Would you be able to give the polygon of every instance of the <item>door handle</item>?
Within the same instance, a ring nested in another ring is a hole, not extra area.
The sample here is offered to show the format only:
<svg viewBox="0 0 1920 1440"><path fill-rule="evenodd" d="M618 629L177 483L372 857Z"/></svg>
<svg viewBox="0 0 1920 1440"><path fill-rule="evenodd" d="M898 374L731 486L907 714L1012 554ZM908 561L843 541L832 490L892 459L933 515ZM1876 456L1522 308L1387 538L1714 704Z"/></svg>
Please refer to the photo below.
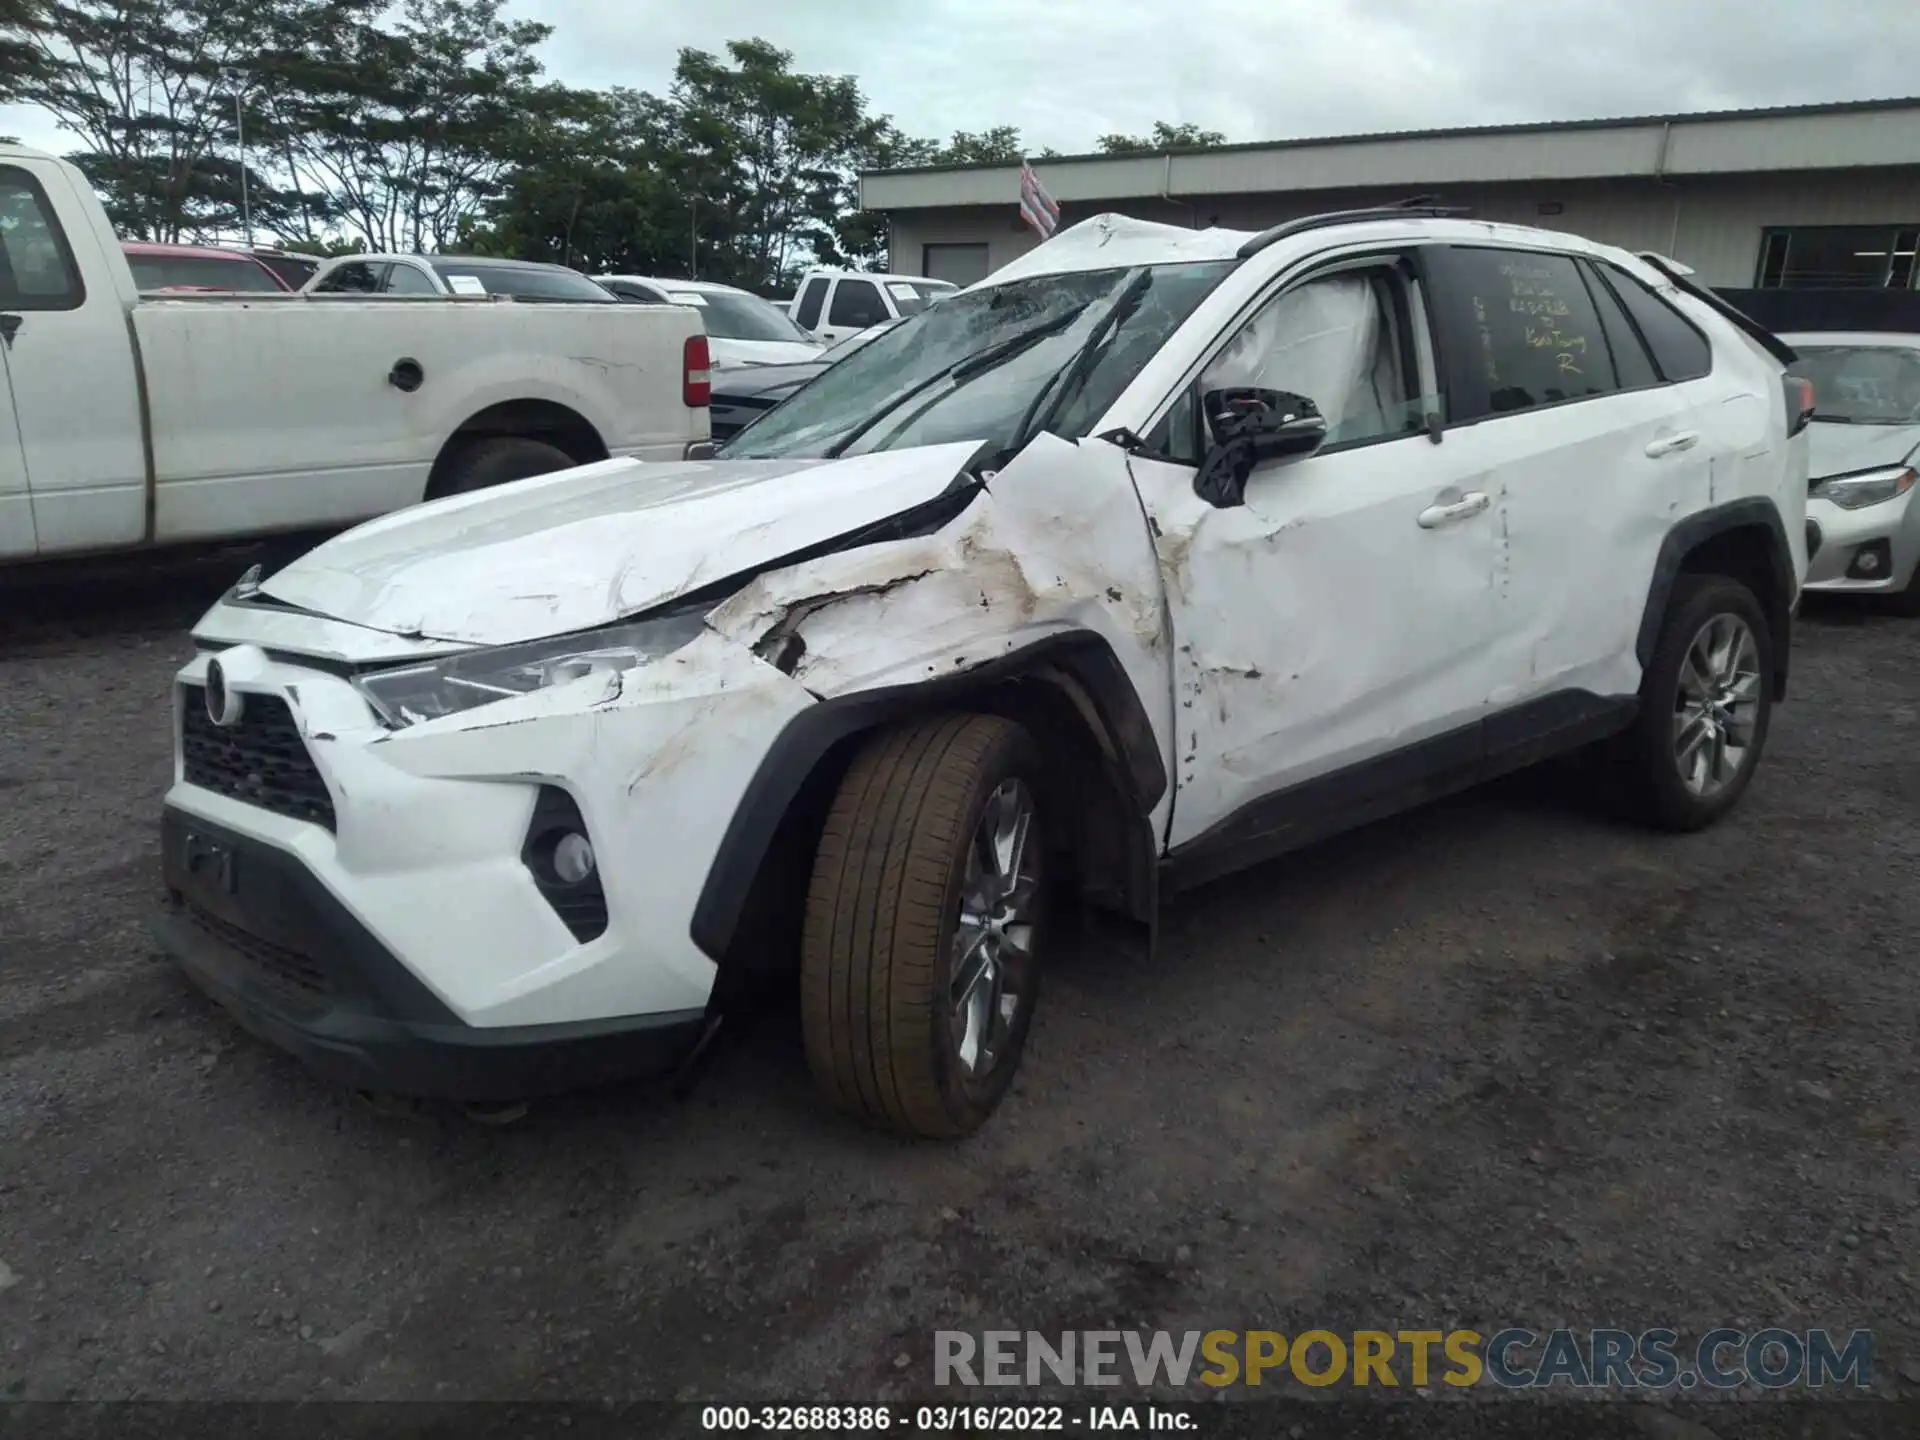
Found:
<svg viewBox="0 0 1920 1440"><path fill-rule="evenodd" d="M23 317L17 314L0 314L0 340L10 349L18 332L23 324Z"/></svg>
<svg viewBox="0 0 1920 1440"><path fill-rule="evenodd" d="M1488 509L1491 503L1491 496L1484 492L1468 492L1456 500L1431 505L1418 515L1418 524L1423 528L1434 529L1475 515Z"/></svg>
<svg viewBox="0 0 1920 1440"><path fill-rule="evenodd" d="M1650 458L1659 458L1669 454L1686 450L1694 446L1700 438L1697 432L1681 432L1657 438L1645 447L1645 454Z"/></svg>

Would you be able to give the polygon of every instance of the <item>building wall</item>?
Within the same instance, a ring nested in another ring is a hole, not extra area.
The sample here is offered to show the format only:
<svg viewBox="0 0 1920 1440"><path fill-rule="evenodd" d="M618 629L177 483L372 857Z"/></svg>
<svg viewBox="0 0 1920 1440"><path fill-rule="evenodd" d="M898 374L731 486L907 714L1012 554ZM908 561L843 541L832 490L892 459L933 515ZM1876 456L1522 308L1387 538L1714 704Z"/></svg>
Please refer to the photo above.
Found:
<svg viewBox="0 0 1920 1440"><path fill-rule="evenodd" d="M1632 250L1659 250L1693 267L1708 285L1742 287L1754 284L1762 232L1772 226L1878 224L1920 226L1920 166L1839 171L1687 177L1664 183L1649 179L1543 181L1516 185L1447 185L1439 193L1445 203L1467 205L1478 218L1564 230ZM1062 203L1064 225L1107 211L1174 224L1256 230L1305 214L1390 202L1407 196L1404 185L1391 191L1345 190L1205 196L1192 203L1155 197L1098 202L1082 200ZM1038 243L1011 201L1004 206L958 206L893 212L891 269L923 274L923 247L929 243L988 243L991 268L1003 266ZM1542 205L1563 207L1558 215L1541 214ZM1036 167L1045 182L1045 162Z"/></svg>

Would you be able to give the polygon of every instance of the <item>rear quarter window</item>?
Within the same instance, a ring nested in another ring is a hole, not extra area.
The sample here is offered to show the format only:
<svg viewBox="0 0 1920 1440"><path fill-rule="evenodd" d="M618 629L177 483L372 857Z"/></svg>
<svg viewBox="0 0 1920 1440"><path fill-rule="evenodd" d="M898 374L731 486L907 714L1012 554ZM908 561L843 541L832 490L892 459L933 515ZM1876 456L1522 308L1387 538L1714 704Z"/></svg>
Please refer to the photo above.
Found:
<svg viewBox="0 0 1920 1440"><path fill-rule="evenodd" d="M1663 379L1671 383L1697 378L1710 373L1712 361L1711 345L1685 316L1633 276L1613 264L1602 262L1595 266L1629 315L1644 340Z"/></svg>

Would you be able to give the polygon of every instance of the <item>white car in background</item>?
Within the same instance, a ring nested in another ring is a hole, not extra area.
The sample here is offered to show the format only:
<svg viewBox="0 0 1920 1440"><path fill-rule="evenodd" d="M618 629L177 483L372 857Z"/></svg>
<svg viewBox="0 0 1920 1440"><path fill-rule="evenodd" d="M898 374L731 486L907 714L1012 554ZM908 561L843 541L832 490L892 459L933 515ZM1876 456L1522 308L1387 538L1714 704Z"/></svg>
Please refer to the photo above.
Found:
<svg viewBox="0 0 1920 1440"><path fill-rule="evenodd" d="M1810 563L1807 589L1887 595L1902 613L1920 616L1920 504L1913 500L1920 461L1920 334L1861 332L1801 332L1781 336L1801 356L1791 372L1812 382L1816 406L1811 433L1809 519L1819 527L1821 543Z"/></svg>
<svg viewBox="0 0 1920 1440"><path fill-rule="evenodd" d="M484 257L387 253L340 256L323 263L301 289L304 294L357 294L478 297L501 296L525 303L618 303L616 299L579 271L555 264Z"/></svg>
<svg viewBox="0 0 1920 1440"><path fill-rule="evenodd" d="M785 365L819 359L824 346L798 327L779 306L740 288L712 282L661 279L627 275L602 275L593 277L598 284L624 301L642 304L679 304L699 310L705 327L714 368L720 370L750 365Z"/></svg>

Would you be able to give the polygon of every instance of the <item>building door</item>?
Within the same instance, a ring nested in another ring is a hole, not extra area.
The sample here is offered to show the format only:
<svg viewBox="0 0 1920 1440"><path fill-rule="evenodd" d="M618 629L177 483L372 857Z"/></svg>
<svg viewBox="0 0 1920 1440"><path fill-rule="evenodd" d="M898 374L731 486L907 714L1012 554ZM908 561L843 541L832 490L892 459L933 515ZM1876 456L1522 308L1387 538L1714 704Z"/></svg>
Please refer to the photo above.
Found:
<svg viewBox="0 0 1920 1440"><path fill-rule="evenodd" d="M922 274L929 278L946 281L963 289L985 278L990 270L989 247L985 242L965 244L928 244L923 247Z"/></svg>

